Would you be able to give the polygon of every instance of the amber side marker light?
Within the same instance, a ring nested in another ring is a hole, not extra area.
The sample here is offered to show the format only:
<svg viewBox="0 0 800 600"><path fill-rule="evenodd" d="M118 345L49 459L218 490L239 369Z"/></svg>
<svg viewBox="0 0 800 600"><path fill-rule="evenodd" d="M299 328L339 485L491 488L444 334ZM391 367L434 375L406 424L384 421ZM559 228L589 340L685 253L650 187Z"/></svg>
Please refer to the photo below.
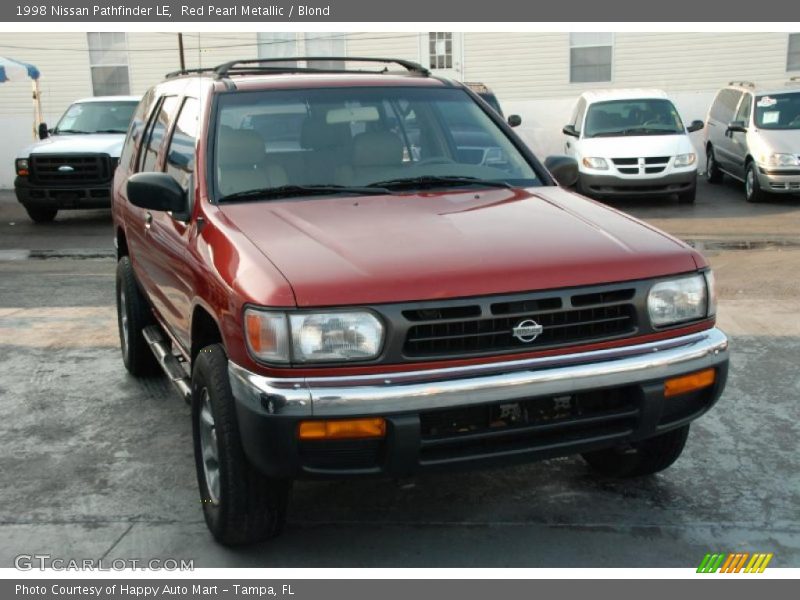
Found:
<svg viewBox="0 0 800 600"><path fill-rule="evenodd" d="M386 421L382 418L364 418L360 419L303 421L299 424L298 435L300 440L359 439L370 438L381 438L385 436L386 430Z"/></svg>
<svg viewBox="0 0 800 600"><path fill-rule="evenodd" d="M708 387L714 384L716 376L716 369L710 368L705 370L682 376L666 380L664 386L664 397L670 397L690 392Z"/></svg>

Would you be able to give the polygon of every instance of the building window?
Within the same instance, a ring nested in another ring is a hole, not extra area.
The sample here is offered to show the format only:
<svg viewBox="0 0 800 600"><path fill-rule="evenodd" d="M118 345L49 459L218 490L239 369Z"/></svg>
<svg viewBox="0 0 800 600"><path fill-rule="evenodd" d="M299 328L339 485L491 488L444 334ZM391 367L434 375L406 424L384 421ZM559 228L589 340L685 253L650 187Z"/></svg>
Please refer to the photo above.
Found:
<svg viewBox="0 0 800 600"><path fill-rule="evenodd" d="M428 42L429 64L432 69L453 69L453 34L449 32L432 32L428 34Z"/></svg>
<svg viewBox="0 0 800 600"><path fill-rule="evenodd" d="M791 33L789 37L787 57L787 71L796 71L800 70L800 33Z"/></svg>
<svg viewBox="0 0 800 600"><path fill-rule="evenodd" d="M90 64L93 92L93 96L122 95L130 95L130 84L126 32L91 32L87 34L90 59Z"/></svg>
<svg viewBox="0 0 800 600"><path fill-rule="evenodd" d="M570 83L597 82L610 82L612 78L613 33L570 33Z"/></svg>
<svg viewBox="0 0 800 600"><path fill-rule="evenodd" d="M266 32L257 34L258 54L260 58L290 58L300 56L329 57L337 57L346 56L345 39L347 34L332 32L313 32L297 34L293 32ZM318 60L306 62L308 67L324 69L340 69L345 67L343 61ZM297 61L288 60L277 63L284 66L297 66Z"/></svg>

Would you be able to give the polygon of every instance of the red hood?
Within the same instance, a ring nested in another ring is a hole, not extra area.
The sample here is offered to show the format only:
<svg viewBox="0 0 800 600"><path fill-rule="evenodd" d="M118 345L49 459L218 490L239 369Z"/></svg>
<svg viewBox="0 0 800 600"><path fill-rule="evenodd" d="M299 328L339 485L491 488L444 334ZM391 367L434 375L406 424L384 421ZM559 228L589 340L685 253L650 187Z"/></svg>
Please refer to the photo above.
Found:
<svg viewBox="0 0 800 600"><path fill-rule="evenodd" d="M473 296L537 290L639 279L690 271L698 268L689 249L674 239L627 216L556 187L526 190L497 189L463 192L263 202L222 205L223 212L281 271L293 288L298 306L367 304Z"/></svg>

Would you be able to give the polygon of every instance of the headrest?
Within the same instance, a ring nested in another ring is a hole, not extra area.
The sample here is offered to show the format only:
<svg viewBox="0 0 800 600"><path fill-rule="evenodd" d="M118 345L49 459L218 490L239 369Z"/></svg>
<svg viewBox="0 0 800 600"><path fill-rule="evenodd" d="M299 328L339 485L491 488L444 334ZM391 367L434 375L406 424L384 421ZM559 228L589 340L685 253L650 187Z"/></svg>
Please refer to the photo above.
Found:
<svg viewBox="0 0 800 600"><path fill-rule="evenodd" d="M261 162L265 156L265 146L263 138L254 130L244 129L235 129L225 126L220 127L218 161L221 166L231 166L245 168Z"/></svg>
<svg viewBox="0 0 800 600"><path fill-rule="evenodd" d="M368 166L398 166L402 164L403 154L403 142L398 136L388 130L367 132L357 135L354 139L353 158L355 166L363 167Z"/></svg>
<svg viewBox="0 0 800 600"><path fill-rule="evenodd" d="M328 124L324 115L315 115L313 116L308 116L303 122L300 141L303 148L310 149L327 149L345 146L349 143L351 136L350 126L349 123L344 123Z"/></svg>

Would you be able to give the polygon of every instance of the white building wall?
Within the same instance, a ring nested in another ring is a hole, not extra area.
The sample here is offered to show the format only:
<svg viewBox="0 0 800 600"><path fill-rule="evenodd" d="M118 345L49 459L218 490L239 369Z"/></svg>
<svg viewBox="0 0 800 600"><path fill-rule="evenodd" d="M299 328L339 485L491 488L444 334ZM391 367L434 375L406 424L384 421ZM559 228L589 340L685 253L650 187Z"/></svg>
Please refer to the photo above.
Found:
<svg viewBox="0 0 800 600"><path fill-rule="evenodd" d="M463 80L483 82L493 89L507 114L518 113L524 120L518 131L539 156L563 152L562 125L566 122L579 92L590 88L659 87L671 94L685 121L704 119L714 92L732 79L754 80L761 85L780 86L786 81L787 33L614 33L612 82L573 84L569 82L569 33L559 32L516 33L462 33ZM86 33L3 33L0 37L0 53L35 64L41 71L42 105L47 122L53 124L72 100L92 94ZM32 141L32 107L30 83L8 83L0 85L0 129L4 137L0 150L0 188L13 186L13 161L16 151ZM131 91L137 95L179 66L177 33L127 33ZM256 32L197 33L184 33L186 67L212 66L236 58L258 56ZM420 40L428 34L408 32L356 32L347 34L346 49L347 55L393 57L422 61ZM694 134L696 141L703 137L701 132Z"/></svg>

